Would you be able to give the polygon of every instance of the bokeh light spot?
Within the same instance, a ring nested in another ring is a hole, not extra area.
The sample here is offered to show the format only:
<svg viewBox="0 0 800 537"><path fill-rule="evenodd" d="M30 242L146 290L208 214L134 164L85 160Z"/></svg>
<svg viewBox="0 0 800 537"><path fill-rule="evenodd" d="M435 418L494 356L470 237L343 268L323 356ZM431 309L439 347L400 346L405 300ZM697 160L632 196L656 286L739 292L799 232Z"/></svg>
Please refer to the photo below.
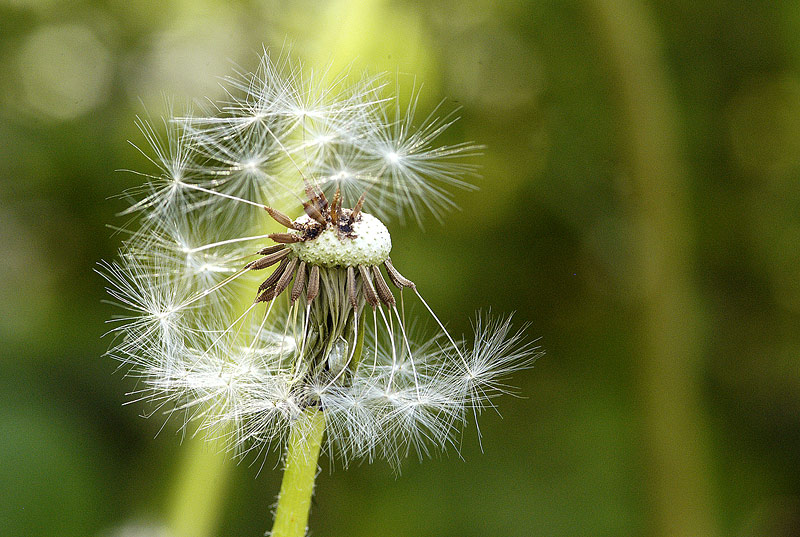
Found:
<svg viewBox="0 0 800 537"><path fill-rule="evenodd" d="M17 56L18 74L26 103L35 110L56 119L71 119L89 111L104 102L111 74L111 57L107 49L88 28L78 25L43 26L28 37Z"/></svg>

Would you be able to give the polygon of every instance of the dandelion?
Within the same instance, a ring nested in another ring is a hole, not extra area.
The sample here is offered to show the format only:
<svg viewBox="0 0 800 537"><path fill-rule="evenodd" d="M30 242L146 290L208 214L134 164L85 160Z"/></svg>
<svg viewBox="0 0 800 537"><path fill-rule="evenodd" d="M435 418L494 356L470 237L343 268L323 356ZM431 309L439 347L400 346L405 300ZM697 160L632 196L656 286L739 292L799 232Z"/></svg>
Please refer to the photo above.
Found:
<svg viewBox="0 0 800 537"><path fill-rule="evenodd" d="M284 55L274 62L265 53L258 72L227 78L227 98L192 113L167 119L164 139L144 121L140 123L159 173L130 195L136 198L126 214L137 215L140 226L125 239L118 261L100 264L112 298L127 312L111 321L114 341L109 352L140 380L134 398L150 402L152 410L226 439L235 453L265 455L273 449L285 450L286 469L272 536L304 536L319 450L346 465L353 459L384 459L395 465L411 453L421 457L455 444L459 430L509 388L504 381L512 372L531 365L539 353L507 319L478 318L472 345L453 337L423 297L405 268L401 271L391 260L392 241L384 220L429 214L438 217L453 205L450 188L470 188L465 179L476 170L469 160L480 148L474 144L437 145L437 138L456 118L436 112L416 122L417 91L404 109L397 95L389 95L383 77L366 76L351 84L349 74L313 73Z"/></svg>

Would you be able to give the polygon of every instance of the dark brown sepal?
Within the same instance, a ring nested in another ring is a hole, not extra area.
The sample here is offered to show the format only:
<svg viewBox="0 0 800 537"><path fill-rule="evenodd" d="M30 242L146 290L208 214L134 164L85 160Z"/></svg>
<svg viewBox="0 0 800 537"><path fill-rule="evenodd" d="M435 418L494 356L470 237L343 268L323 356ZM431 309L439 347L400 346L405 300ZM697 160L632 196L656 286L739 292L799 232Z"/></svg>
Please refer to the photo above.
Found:
<svg viewBox="0 0 800 537"><path fill-rule="evenodd" d="M367 192L365 191L360 197L357 202L352 211L351 218L352 222L356 222L362 209L364 203L366 198Z"/></svg>
<svg viewBox="0 0 800 537"><path fill-rule="evenodd" d="M265 209L272 218L277 222L285 227L294 229L299 230L303 228L294 222L293 220L283 213L275 209L269 207L265 207Z"/></svg>
<svg viewBox="0 0 800 537"><path fill-rule="evenodd" d="M284 258L281 263L265 281L258 287L258 292L261 292L268 288L273 286L278 280L280 278L289 262L289 258Z"/></svg>
<svg viewBox="0 0 800 537"><path fill-rule="evenodd" d="M325 195L323 190L316 186L317 190L316 200L317 206L321 213L324 214L328 211L329 203Z"/></svg>
<svg viewBox="0 0 800 537"><path fill-rule="evenodd" d="M275 287L271 287L267 289L257 297L254 303L268 302L274 299L276 295Z"/></svg>
<svg viewBox="0 0 800 537"><path fill-rule="evenodd" d="M285 248L285 246L280 244L268 247L262 249L257 252L257 255L267 255L278 252L279 251Z"/></svg>
<svg viewBox="0 0 800 537"><path fill-rule="evenodd" d="M281 294L288 286L291 281L298 263L298 259L296 257L292 259L275 285L275 290L276 296Z"/></svg>
<svg viewBox="0 0 800 537"><path fill-rule="evenodd" d="M374 277L376 289L378 296L383 303L388 306L395 306L396 301L381 273L380 268L376 265L371 266Z"/></svg>
<svg viewBox="0 0 800 537"><path fill-rule="evenodd" d="M360 273L366 301L374 308L378 306L379 300L375 290L370 280L369 274L366 267L363 265L358 265L359 273Z"/></svg>
<svg viewBox="0 0 800 537"><path fill-rule="evenodd" d="M356 309L358 304L356 288L355 277L355 272L353 266L347 266L347 290L350 302L353 308Z"/></svg>
<svg viewBox="0 0 800 537"><path fill-rule="evenodd" d="M327 225L327 221L320 210L316 207L314 203L310 201L306 202L303 202L304 211L305 211L307 215L317 222L324 226Z"/></svg>
<svg viewBox="0 0 800 537"><path fill-rule="evenodd" d="M338 225L341 204L342 200L340 188L338 186L331 205L330 211L331 221L334 226Z"/></svg>
<svg viewBox="0 0 800 537"><path fill-rule="evenodd" d="M401 289L405 287L409 287L416 290L416 285L411 281L401 275L393 266L389 257L384 263L388 275L393 284L397 287Z"/></svg>
<svg viewBox="0 0 800 537"><path fill-rule="evenodd" d="M279 261L290 253L290 249L283 249L265 256L246 265L246 268L252 270L260 270L271 266Z"/></svg>
<svg viewBox="0 0 800 537"><path fill-rule="evenodd" d="M298 299L302 292L305 283L306 275L306 264L303 260L298 267L294 283L291 290L290 299L291 303L293 303Z"/></svg>
<svg viewBox="0 0 800 537"><path fill-rule="evenodd" d="M309 304L315 299L318 294L319 290L319 268L317 265L313 265L310 272L308 285L307 288L307 301Z"/></svg>
<svg viewBox="0 0 800 537"><path fill-rule="evenodd" d="M299 234L289 233L274 233L268 235L269 238L276 242L283 244L289 244L293 243L302 242L305 240L303 236Z"/></svg>

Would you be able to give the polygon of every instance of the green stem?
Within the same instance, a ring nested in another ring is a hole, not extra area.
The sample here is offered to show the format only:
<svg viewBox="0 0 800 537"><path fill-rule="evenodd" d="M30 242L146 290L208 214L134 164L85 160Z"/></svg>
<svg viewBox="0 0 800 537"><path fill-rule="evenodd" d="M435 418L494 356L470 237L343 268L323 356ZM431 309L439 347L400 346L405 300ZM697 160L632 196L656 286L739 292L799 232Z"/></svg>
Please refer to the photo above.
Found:
<svg viewBox="0 0 800 537"><path fill-rule="evenodd" d="M694 251L689 180L683 160L677 109L663 55L661 39L647 3L641 0L586 0L614 72L631 179L627 198L636 240L632 243L638 257L632 289L638 290L641 356L637 360L638 374L654 525L648 534L666 537L713 536L718 534L713 504L713 487L709 473L706 430L699 378L703 357L701 341L703 328L693 279Z"/></svg>
<svg viewBox="0 0 800 537"><path fill-rule="evenodd" d="M184 456L172 491L171 506L169 510L168 519L171 534L177 537L208 537L215 534L230 475L230 464L220 441L207 441L201 437L188 439L184 446Z"/></svg>
<svg viewBox="0 0 800 537"><path fill-rule="evenodd" d="M280 491L271 537L305 537L309 512L317 469L317 463L325 428L325 420L324 413L316 409L308 409L302 418L295 423L291 431L287 448L285 471Z"/></svg>

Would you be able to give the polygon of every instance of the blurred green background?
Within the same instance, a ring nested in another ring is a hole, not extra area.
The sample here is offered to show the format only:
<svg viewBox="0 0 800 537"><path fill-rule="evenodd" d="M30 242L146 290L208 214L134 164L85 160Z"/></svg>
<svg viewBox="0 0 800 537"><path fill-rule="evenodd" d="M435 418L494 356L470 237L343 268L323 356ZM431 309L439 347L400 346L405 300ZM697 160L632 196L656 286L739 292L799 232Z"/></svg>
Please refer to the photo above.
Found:
<svg viewBox="0 0 800 537"><path fill-rule="evenodd" d="M124 201L112 197L142 180L119 169L154 170L127 140L143 144L133 118L164 113L164 94L182 100L222 97L218 78L232 72L232 62L254 70L262 44L279 50L290 41L295 56L314 65L328 62L416 75L425 85L420 110L427 112L444 96L462 108L462 120L447 134L449 141L473 140L486 145L478 193L458 192L459 211L425 227L390 225L397 247L392 256L456 333L468 332L474 310L515 311L548 353L534 368L514 376L525 397L501 400L502 417L490 412L482 416L483 454L474 427L464 432L461 451L422 462L408 460L398 478L385 463L355 465L345 471L324 460L311 517L312 536L800 536L800 8L796 1L581 0L492 2L476 0L431 2L352 0L278 2L1 0L0 16L0 534L7 536L258 536L268 529L280 474L274 454L262 468L228 462L211 447L183 439L157 418L141 419L141 405L122 406L132 385L103 354L109 342L100 338L112 313L94 263L113 258L119 241L105 225L121 225Z"/></svg>

